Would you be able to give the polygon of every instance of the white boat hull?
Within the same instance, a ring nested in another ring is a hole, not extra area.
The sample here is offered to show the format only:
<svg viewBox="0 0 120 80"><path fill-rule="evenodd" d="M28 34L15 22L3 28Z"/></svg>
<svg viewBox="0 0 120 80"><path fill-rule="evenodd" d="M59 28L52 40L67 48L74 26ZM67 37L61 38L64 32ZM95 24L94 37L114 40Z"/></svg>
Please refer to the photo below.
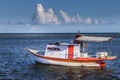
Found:
<svg viewBox="0 0 120 80"><path fill-rule="evenodd" d="M100 67L100 64L98 64L95 62L63 62L59 61L49 60L37 57L33 55L32 56L33 58L36 62L46 64L58 65L67 66L82 66L95 67Z"/></svg>
<svg viewBox="0 0 120 80"><path fill-rule="evenodd" d="M89 60L85 61L84 59L80 60L81 59L74 59L76 60L72 59L68 59L56 58L44 56L40 54L37 53L39 52L34 50L28 49L27 50L31 55L33 58L35 62L45 64L59 65L64 66L82 66L83 68L83 66L87 67L100 68L104 68L106 65L106 63L101 61L100 62L98 61L91 61Z"/></svg>

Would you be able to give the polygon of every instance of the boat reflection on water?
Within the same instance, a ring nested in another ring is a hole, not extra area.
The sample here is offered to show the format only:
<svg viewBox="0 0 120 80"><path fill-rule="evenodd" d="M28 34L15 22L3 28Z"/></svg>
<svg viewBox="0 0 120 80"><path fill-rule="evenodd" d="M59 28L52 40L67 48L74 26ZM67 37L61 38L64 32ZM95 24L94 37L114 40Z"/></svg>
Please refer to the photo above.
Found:
<svg viewBox="0 0 120 80"><path fill-rule="evenodd" d="M39 78L45 80L99 80L103 79L101 80L107 80L105 79L109 80L116 77L117 80L117 77L112 74L114 73L112 70L108 70L104 69L104 70L89 68L90 67L70 67L60 66L48 65L50 66L41 64L37 65L33 65L34 72L35 71L37 70L38 73L34 73L40 77L37 77L37 79Z"/></svg>

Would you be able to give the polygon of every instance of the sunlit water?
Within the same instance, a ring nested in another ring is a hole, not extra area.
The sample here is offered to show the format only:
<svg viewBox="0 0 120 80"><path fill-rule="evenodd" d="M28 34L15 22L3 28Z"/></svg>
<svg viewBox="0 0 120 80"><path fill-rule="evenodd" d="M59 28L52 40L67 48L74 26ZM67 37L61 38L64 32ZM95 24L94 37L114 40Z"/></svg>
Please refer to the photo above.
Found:
<svg viewBox="0 0 120 80"><path fill-rule="evenodd" d="M42 52L44 51L47 44L47 43L54 42L68 42L73 40L74 36L72 35L66 35L56 36L58 35L53 36L45 35L46 36L36 35L37 36L29 35L30 36L22 35L23 36L15 35L10 36L4 35L6 36L0 36L0 79L8 79L17 80L15 79L22 80L120 80L120 37L118 37L112 36L116 39L111 43L113 43L112 48L113 48L111 52L113 53L111 54L118 56L118 57L116 60L112 61L108 61L106 62L107 64L106 68L104 70L94 69L79 67L68 67L62 66L44 65L41 64L37 65L35 64L31 56L29 54L26 58L26 54L28 54L24 49L25 48L29 48L41 51ZM95 47L96 43L88 43L91 45L87 47L91 50L89 50L88 50L90 54L95 53L93 52L96 51L91 49L95 49ZM111 46L107 43L104 43L100 45L103 46L106 44L107 46ZM106 45L104 48L107 50ZM102 37L103 35L103 34L101 35ZM98 35L100 36L100 34Z"/></svg>

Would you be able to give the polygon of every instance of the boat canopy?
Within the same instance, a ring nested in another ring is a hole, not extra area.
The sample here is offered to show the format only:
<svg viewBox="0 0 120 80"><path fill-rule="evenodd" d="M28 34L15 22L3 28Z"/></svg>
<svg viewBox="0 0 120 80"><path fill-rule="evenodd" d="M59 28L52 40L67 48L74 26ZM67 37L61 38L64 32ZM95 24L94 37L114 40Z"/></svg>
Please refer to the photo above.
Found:
<svg viewBox="0 0 120 80"><path fill-rule="evenodd" d="M114 39L111 37L99 37L89 36L85 36L83 35L75 39L78 41L82 41L93 42L101 42L108 41L112 41Z"/></svg>

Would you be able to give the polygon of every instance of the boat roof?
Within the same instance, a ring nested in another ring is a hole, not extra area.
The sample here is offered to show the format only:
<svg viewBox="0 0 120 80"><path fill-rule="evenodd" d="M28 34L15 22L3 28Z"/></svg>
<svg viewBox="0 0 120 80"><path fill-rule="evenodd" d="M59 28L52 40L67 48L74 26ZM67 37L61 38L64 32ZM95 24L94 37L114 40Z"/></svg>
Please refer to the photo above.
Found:
<svg viewBox="0 0 120 80"><path fill-rule="evenodd" d="M101 37L89 36L81 35L83 36L81 36L75 39L78 41L82 41L93 42L99 42L110 41L115 40L111 37Z"/></svg>
<svg viewBox="0 0 120 80"><path fill-rule="evenodd" d="M75 45L77 44L69 43L60 43L60 45L68 46L69 45Z"/></svg>
<svg viewBox="0 0 120 80"><path fill-rule="evenodd" d="M55 42L53 43L49 43L49 45L61 45L65 46L72 45L77 45L73 43L63 43Z"/></svg>

